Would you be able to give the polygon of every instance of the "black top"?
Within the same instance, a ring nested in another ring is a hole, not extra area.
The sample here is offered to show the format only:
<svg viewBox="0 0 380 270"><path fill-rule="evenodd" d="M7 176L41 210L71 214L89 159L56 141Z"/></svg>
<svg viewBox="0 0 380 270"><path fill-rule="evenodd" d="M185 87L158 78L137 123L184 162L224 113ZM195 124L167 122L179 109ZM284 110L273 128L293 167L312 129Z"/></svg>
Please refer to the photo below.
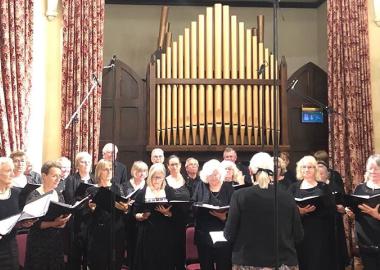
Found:
<svg viewBox="0 0 380 270"><path fill-rule="evenodd" d="M75 203L76 201L82 199L80 198L76 198L75 195L76 190L79 186L82 181L80 176L79 173L75 173L68 176L65 181L65 190L63 191L63 195L66 203L71 205ZM90 184L95 184L94 178L90 175L91 179L87 182Z"/></svg>
<svg viewBox="0 0 380 270"><path fill-rule="evenodd" d="M200 182L202 182L198 174L195 178L192 178L188 175L186 173L185 177L184 177L187 188L188 189L190 193L190 196L191 198L197 186Z"/></svg>
<svg viewBox="0 0 380 270"><path fill-rule="evenodd" d="M5 219L11 216L15 215L19 213L19 196L20 192L18 188L11 188L10 191L10 196L9 198L4 200L0 200L0 220ZM0 249L2 245L2 244L10 240L15 238L16 232L14 228L10 233L4 236L0 239Z"/></svg>
<svg viewBox="0 0 380 270"><path fill-rule="evenodd" d="M359 214L359 213L355 215L356 223L356 229L359 245L365 248L371 248L371 246L376 246L380 249L380 221L366 214ZM368 195L372 196L375 195L380 194L380 189L373 189L368 187L365 182L356 187L354 194L357 195Z"/></svg>
<svg viewBox="0 0 380 270"><path fill-rule="evenodd" d="M112 181L113 182L119 185L121 185L127 181L128 177L127 167L122 163L118 161L115 161L115 166L114 177Z"/></svg>
<svg viewBox="0 0 380 270"><path fill-rule="evenodd" d="M252 181L250 173L248 167L242 163L238 162L240 163L236 163L236 167L241 171L244 176L244 182L248 184L252 183Z"/></svg>
<svg viewBox="0 0 380 270"><path fill-rule="evenodd" d="M211 215L207 209L198 209L195 207L193 208L195 220L195 234L194 239L196 244L200 244L212 246L212 242L211 238L209 234L210 231L223 231L225 223L216 217ZM234 190L231 184L226 182L223 183L219 192L215 193L211 192L208 184L201 182L198 186L192 198L194 202L205 203L217 206L225 206L230 204L231 197L234 191Z"/></svg>
<svg viewBox="0 0 380 270"><path fill-rule="evenodd" d="M267 189L262 189L256 186L241 189L237 191L232 195L228 217L224 231L225 237L233 245L232 258L232 264L260 267L275 267L274 244L274 188L271 184ZM300 216L293 197L286 191L278 189L278 195L279 249L279 266L283 264L290 266L298 265L297 255L295 247L295 243L303 239L303 230Z"/></svg>
<svg viewBox="0 0 380 270"><path fill-rule="evenodd" d="M289 190L295 198L305 198L305 197L321 195L326 196L326 198L323 202L323 207L319 207L313 212L303 215L301 218L304 230L304 238L297 247L297 251L300 269L317 270L324 269L329 270L336 269L337 266L335 253L336 249L335 232L335 214L336 208L334 199L331 190L327 184L320 182L315 187L307 189L300 189L301 185L303 181L299 181L291 186Z"/></svg>

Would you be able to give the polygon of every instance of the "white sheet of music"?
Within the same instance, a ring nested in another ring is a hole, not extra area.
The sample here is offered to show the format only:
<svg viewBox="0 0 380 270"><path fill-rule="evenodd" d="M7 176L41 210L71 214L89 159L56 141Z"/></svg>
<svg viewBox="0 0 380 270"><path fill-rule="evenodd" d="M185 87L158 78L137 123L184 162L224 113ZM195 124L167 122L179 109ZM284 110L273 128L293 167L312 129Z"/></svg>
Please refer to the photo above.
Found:
<svg viewBox="0 0 380 270"><path fill-rule="evenodd" d="M222 231L212 231L209 233L214 244L217 242L226 242L227 240L224 236L224 232Z"/></svg>
<svg viewBox="0 0 380 270"><path fill-rule="evenodd" d="M43 196L40 198L25 205L21 216L19 220L21 221L22 220L34 218L38 218L43 216L47 213L48 209L52 196L50 193L49 195Z"/></svg>
<svg viewBox="0 0 380 270"><path fill-rule="evenodd" d="M16 224L19 219L21 215L21 213L20 213L0 221L0 235L5 235L9 233Z"/></svg>

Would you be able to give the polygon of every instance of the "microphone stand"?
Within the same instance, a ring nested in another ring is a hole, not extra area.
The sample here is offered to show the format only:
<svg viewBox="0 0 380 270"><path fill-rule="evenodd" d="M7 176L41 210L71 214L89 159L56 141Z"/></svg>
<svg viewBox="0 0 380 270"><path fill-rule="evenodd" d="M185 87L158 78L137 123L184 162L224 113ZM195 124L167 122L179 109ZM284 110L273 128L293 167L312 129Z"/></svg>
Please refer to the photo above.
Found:
<svg viewBox="0 0 380 270"><path fill-rule="evenodd" d="M277 83L278 71L277 65L278 61L278 22L279 0L273 0L273 47L274 59L276 67L274 70L273 85L274 93L273 97L274 111L274 137L273 148L274 170L273 174L274 186L274 237L275 259L275 269L278 270L280 266L279 263L279 238L278 205L278 165L279 147L277 125L278 121L277 112L277 99L279 87Z"/></svg>

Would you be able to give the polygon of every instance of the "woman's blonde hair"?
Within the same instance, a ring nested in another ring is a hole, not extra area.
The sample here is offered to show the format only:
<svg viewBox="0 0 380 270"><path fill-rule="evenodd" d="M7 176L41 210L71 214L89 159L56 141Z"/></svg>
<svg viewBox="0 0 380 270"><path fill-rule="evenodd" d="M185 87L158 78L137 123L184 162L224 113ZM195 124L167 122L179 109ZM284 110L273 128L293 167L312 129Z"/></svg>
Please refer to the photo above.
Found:
<svg viewBox="0 0 380 270"><path fill-rule="evenodd" d="M108 166L112 169L112 162L104 159L100 159L102 160L99 160L96 166L95 171L95 182L98 183L99 183L100 173L100 171L104 169Z"/></svg>
<svg viewBox="0 0 380 270"><path fill-rule="evenodd" d="M280 168L280 176L283 176L287 171L286 164L285 162L282 158L278 157L278 168Z"/></svg>
<svg viewBox="0 0 380 270"><path fill-rule="evenodd" d="M302 169L302 167L307 165L308 164L312 164L312 165L315 169L315 178L318 182L320 179L319 171L317 168L317 162L315 158L313 156L309 155L307 156L305 156L302 158L297 162L296 171L296 178L299 180L303 180Z"/></svg>
<svg viewBox="0 0 380 270"><path fill-rule="evenodd" d="M370 156L369 156L366 163L366 171L364 175L365 182L369 180L369 173L370 165L373 163L375 163L377 167L379 167L380 169L380 154L374 154Z"/></svg>
<svg viewBox="0 0 380 270"><path fill-rule="evenodd" d="M166 175L166 171L165 166L161 163L156 163L152 165L149 170L148 175L146 182L147 186L150 186L148 187L152 188L152 182L151 180L154 175L158 173L162 173L164 176L163 182L161 188L162 189L164 189L166 185L165 177Z"/></svg>
<svg viewBox="0 0 380 270"><path fill-rule="evenodd" d="M274 164L273 159L268 153L260 152L258 153L257 153L251 158L249 167L250 167L252 173L255 174L255 182L259 187L263 189L267 189L271 180L271 173L273 176Z"/></svg>
<svg viewBox="0 0 380 270"><path fill-rule="evenodd" d="M131 171L131 175L133 179L135 177L135 173L139 171L143 171L148 172L148 166L145 162L141 161L135 161L132 166Z"/></svg>

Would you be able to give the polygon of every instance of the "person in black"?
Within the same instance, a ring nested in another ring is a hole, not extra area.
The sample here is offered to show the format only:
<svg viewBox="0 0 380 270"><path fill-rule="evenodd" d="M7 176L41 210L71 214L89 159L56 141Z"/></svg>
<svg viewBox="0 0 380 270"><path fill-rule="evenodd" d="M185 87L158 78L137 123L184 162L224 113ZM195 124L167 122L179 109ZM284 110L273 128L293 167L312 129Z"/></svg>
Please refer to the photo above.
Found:
<svg viewBox="0 0 380 270"><path fill-rule="evenodd" d="M250 164L250 170L255 174L256 184L251 187L243 188L236 191L232 196L227 221L224 230L225 238L233 245L232 256L233 270L262 269L274 269L276 265L274 253L274 209L273 205L274 197L274 187L270 183L273 172L273 159L266 153L261 152L254 155ZM292 196L286 190L278 189L278 215L279 229L278 233L279 247L279 254L278 269L298 269L298 263L296 250L295 246L297 242L301 241L303 236L303 230L300 216L295 202Z"/></svg>
<svg viewBox="0 0 380 270"><path fill-rule="evenodd" d="M244 177L244 182L247 184L251 184L252 182L251 176L249 170L247 166L240 162L237 162L237 155L236 151L232 148L230 147L226 147L223 153L223 160L230 161L231 161L236 164L237 169L242 172L242 173Z"/></svg>
<svg viewBox="0 0 380 270"><path fill-rule="evenodd" d="M113 156L113 150L115 151L114 154L114 162L115 160L114 169L114 176L112 181L118 184L118 185L122 185L126 182L128 178L128 174L127 167L122 163L116 160L117 158L118 150L117 146L112 144L113 143L107 143L103 148L102 152L103 156L103 159L107 160L111 162L112 162Z"/></svg>
<svg viewBox="0 0 380 270"><path fill-rule="evenodd" d="M137 238L137 226L135 217L133 214L133 203L132 207L125 216L126 238L127 260L128 270L133 270L134 261L135 249ZM137 190L142 189L145 185L145 179L147 176L148 166L145 162L141 161L135 161L132 166L131 171L132 178L128 181L124 183L123 188L124 194L127 196L133 192Z"/></svg>
<svg viewBox="0 0 380 270"><path fill-rule="evenodd" d="M70 237L69 249L69 256L68 258L70 270L79 270L83 267L86 267L86 260L87 240L87 223L90 212L88 208L83 208L74 214L73 218L68 227ZM65 185L65 189L63 193L66 203L71 205L84 197L84 194L77 194L77 190L81 183L96 184L91 174L92 158L90 154L86 152L78 152L75 158L75 163L76 173L70 175L66 178Z"/></svg>
<svg viewBox="0 0 380 270"><path fill-rule="evenodd" d="M294 198L304 198L312 196L324 196L324 205L318 208L313 205L307 205L303 207L298 206L304 230L304 240L297 246L297 250L300 270L333 270L337 269L336 255L335 226L335 216L336 208L334 198L331 190L327 184L316 181L320 179L317 167L317 162L313 156L304 156L297 164L297 177L300 181L292 185L289 190Z"/></svg>
<svg viewBox="0 0 380 270"><path fill-rule="evenodd" d="M293 171L289 169L290 160L290 156L289 152L280 152L280 156L279 157L284 161L285 165L284 164L285 168L283 173L285 180L286 178L286 183L290 185L297 182L297 179Z"/></svg>
<svg viewBox="0 0 380 270"><path fill-rule="evenodd" d="M184 270L186 261L186 225L188 220L189 206L188 204L177 204L172 207L173 215L172 219L173 231L173 250L174 266L175 270ZM182 201L190 201L190 192L183 177L180 172L181 168L181 164L179 159L176 155L171 155L167 160L167 166L170 174L166 177L166 181L169 186L174 189L174 199Z"/></svg>
<svg viewBox="0 0 380 270"><path fill-rule="evenodd" d="M208 211L207 209L196 209L197 207L193 208L195 220L195 236L194 240L198 250L200 265L202 270L214 270L214 263L216 266L216 270L230 270L232 265L231 262L231 247L229 243L220 243L214 245L210 236L210 231L223 231L227 215L227 212ZM213 159L205 163L200 173L200 177L202 181L198 186L192 198L195 203L199 203L208 204L216 206L225 206L230 204L231 197L234 191L231 184L223 181L225 171L217 160Z"/></svg>
<svg viewBox="0 0 380 270"><path fill-rule="evenodd" d="M164 165L160 163L156 163L150 167L146 185L137 195L134 204L134 214L136 218L138 227L136 251L135 255L134 270L174 270L173 256L172 252L173 250L172 237L173 231L171 206L157 204L153 207L149 207L149 202L171 201L174 197L174 192L172 188L167 185L165 179L166 171Z"/></svg>
<svg viewBox="0 0 380 270"><path fill-rule="evenodd" d="M343 196L345 193L343 182L340 178L331 178L331 170L329 170L327 164L323 160L317 161L320 177L320 181L328 184L332 192L342 199L342 201L336 201L335 224L337 247L336 253L337 261L337 270L344 270L346 266L348 266L350 262L346 241L344 225L343 220L343 215L346 213L345 208L343 205Z"/></svg>
<svg viewBox="0 0 380 270"><path fill-rule="evenodd" d="M88 266L90 270L116 270L121 269L124 255L125 228L124 225L124 213L128 211L128 203L119 202L115 202L115 209L113 218L110 211L101 205L97 205L93 202L89 202L89 206L92 212L88 225L88 235L87 256ZM108 189L117 195L124 195L121 186L111 181L112 175L112 163L102 159L97 164L95 171L96 186L88 188L87 192L95 199L100 187ZM115 257L114 268L110 268L112 255L113 253ZM113 246L111 246L111 236L113 238ZM112 230L115 235L111 235L111 227L113 226Z"/></svg>
<svg viewBox="0 0 380 270"><path fill-rule="evenodd" d="M186 172L184 176L187 188L189 189L190 195L191 197L196 187L201 181L198 173L199 169L199 164L198 160L192 157L191 157L187 159L185 163L185 168Z"/></svg>
<svg viewBox="0 0 380 270"><path fill-rule="evenodd" d="M29 232L27 241L25 261L25 270L61 270L65 269L64 259L63 240L62 229L66 224L70 218L71 214L66 216L61 215L53 220L39 220L32 226ZM51 201L64 202L63 196L55 190L60 180L60 165L55 162L45 162L41 168L42 176L42 186L31 192L27 199L27 202L33 200L43 195L48 194L51 196Z"/></svg>
<svg viewBox="0 0 380 270"><path fill-rule="evenodd" d="M355 226L359 248L364 270L376 270L380 269L380 223L379 204L374 207L364 204L358 206L362 213L355 213ZM357 186L354 192L355 195L367 195L372 196L380 194L380 154L374 154L368 158L366 166L365 182Z"/></svg>
<svg viewBox="0 0 380 270"><path fill-rule="evenodd" d="M19 205L19 195L20 191L16 188L11 188L12 178L13 164L12 159L4 157L0 157L0 221L19 213L20 212ZM0 269L5 270L19 270L18 251L16 237L17 231L15 227L9 234L5 235L0 235ZM20 225L23 227L29 227L33 225L33 222L24 222Z"/></svg>
<svg viewBox="0 0 380 270"><path fill-rule="evenodd" d="M60 165L61 167L61 177L60 182L56 190L62 194L65 189L66 180L70 174L71 168L71 162L68 158L64 157L60 157L57 161Z"/></svg>

